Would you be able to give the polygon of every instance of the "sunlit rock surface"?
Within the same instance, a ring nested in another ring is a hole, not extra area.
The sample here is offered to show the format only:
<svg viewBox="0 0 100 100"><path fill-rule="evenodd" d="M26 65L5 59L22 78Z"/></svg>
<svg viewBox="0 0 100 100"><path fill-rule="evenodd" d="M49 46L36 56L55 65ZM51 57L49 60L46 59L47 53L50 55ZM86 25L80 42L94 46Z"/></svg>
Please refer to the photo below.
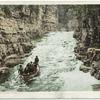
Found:
<svg viewBox="0 0 100 100"><path fill-rule="evenodd" d="M55 6L34 6L24 6L20 5L16 6L11 5L13 6L0 6L0 55L1 61L5 59L7 59L5 58L12 55L16 55L16 57L13 56L12 60L10 59L5 60L5 64L8 65L13 65L17 64L21 62L21 60L19 56L22 55L29 53L31 51L35 44L33 43L32 45L32 40L37 37L41 37L44 34L50 31L58 30L57 29L57 11L57 7ZM13 60L15 61L12 61Z"/></svg>

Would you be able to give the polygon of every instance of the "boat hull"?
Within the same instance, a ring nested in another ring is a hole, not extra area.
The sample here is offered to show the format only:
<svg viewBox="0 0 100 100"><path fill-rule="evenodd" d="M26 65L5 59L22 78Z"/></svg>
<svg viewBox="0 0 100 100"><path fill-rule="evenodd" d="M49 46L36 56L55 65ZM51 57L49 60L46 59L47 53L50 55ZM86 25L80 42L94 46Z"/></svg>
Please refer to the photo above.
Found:
<svg viewBox="0 0 100 100"><path fill-rule="evenodd" d="M33 74L24 74L23 73L22 78L25 82L29 82L32 81L36 79L35 77L36 77L40 75L40 68L41 67L37 66L37 71Z"/></svg>

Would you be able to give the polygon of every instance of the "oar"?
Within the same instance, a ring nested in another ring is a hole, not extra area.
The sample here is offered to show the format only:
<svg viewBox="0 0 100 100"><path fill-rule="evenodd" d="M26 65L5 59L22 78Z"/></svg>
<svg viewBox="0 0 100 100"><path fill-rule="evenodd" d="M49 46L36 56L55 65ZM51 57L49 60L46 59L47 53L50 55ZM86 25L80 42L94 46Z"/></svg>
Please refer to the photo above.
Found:
<svg viewBox="0 0 100 100"><path fill-rule="evenodd" d="M19 72L17 76L15 79L16 79L20 76Z"/></svg>

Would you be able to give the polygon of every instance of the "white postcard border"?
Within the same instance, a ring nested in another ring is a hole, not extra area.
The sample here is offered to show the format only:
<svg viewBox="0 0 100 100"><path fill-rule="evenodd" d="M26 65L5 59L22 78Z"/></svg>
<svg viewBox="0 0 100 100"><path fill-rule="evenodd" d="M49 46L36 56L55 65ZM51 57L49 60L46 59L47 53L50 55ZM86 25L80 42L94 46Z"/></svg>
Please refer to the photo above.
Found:
<svg viewBox="0 0 100 100"><path fill-rule="evenodd" d="M84 98L85 99L89 99L93 98L98 99L100 98L100 92L98 91L74 91L58 92L59 91L53 92L46 92L48 91L42 92L15 92L11 91L13 92L0 92L0 98L6 98L4 99L13 98L28 98L26 99L30 98L28 99L37 98L35 99L44 98L56 98L56 99L64 98L71 99L69 98L76 99L80 99ZM31 1L27 0L0 0L0 5L17 5L21 4L26 5L32 4L30 5L46 5L44 4L53 5L51 4L56 5L68 5L66 4L70 5L74 5L81 4L79 5L88 4L100 4L100 0L29 0Z"/></svg>

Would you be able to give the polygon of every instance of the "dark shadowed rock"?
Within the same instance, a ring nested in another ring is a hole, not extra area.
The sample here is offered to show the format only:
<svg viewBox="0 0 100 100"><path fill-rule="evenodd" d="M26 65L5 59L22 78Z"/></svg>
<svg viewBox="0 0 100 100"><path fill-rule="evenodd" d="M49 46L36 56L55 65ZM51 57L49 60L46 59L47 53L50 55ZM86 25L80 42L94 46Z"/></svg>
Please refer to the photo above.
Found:
<svg viewBox="0 0 100 100"><path fill-rule="evenodd" d="M80 24L75 28L75 32L73 36L78 41L77 46L74 51L76 51L74 52L79 54L76 55L76 59L77 58L84 62L84 64L86 67L90 66L91 68L91 69L90 73L92 77L93 75L96 79L100 80L100 30L99 26L100 22L100 16L99 12L100 12L99 6L95 5L96 6L91 6L91 10L90 7L88 4L87 9L87 13L81 12L80 16L79 14L77 20L78 20L78 24ZM83 44L83 48L88 48L85 50L81 49L83 50L81 50L79 45L80 43ZM80 9L80 10L84 10L84 7ZM83 54L85 57L82 58ZM88 52L92 51L91 52L91 53ZM81 70L83 69L82 67Z"/></svg>
<svg viewBox="0 0 100 100"><path fill-rule="evenodd" d="M1 67L0 70L0 83L5 82L9 76L10 72L10 69L7 67Z"/></svg>

